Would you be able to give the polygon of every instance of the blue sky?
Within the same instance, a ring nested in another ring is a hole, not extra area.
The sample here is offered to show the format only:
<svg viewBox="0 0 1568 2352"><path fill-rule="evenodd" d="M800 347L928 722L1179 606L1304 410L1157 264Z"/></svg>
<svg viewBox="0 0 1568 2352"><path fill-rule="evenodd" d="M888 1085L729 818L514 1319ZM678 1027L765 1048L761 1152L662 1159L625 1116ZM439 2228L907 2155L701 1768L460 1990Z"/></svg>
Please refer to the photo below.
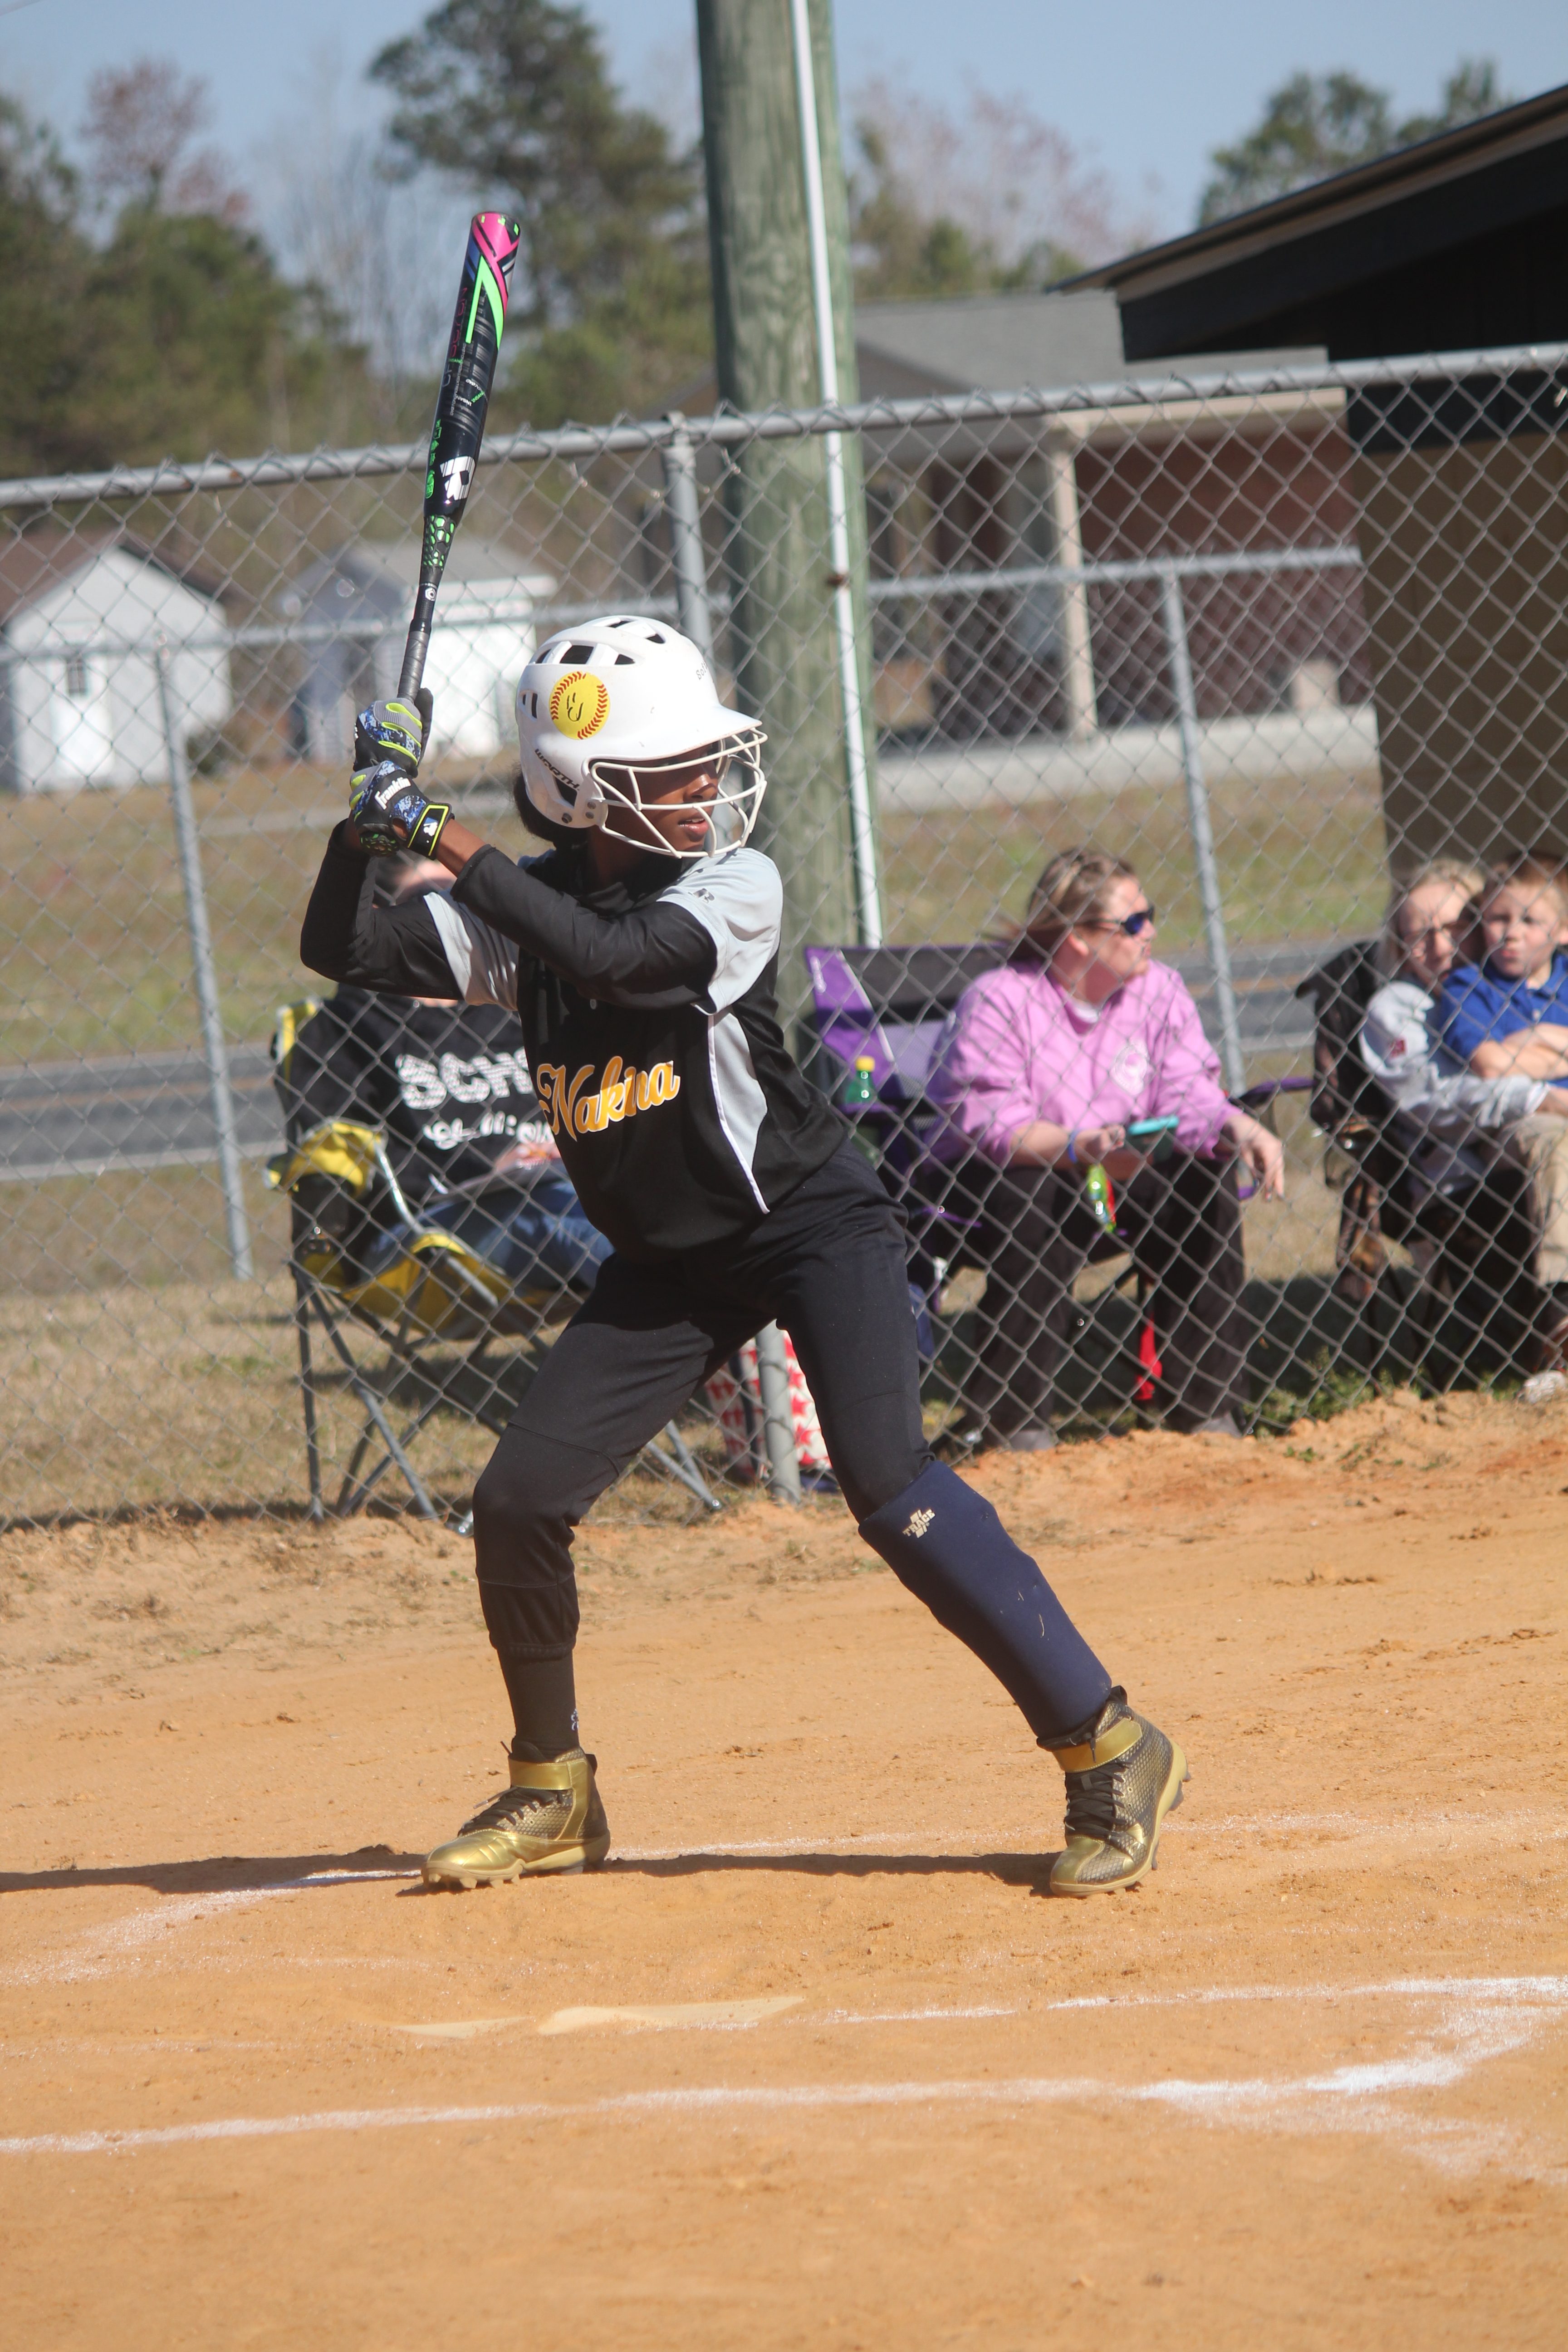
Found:
<svg viewBox="0 0 1568 2352"><path fill-rule="evenodd" d="M893 76L931 99L950 100L971 81L998 95L1021 95L1113 177L1128 204L1152 210L1168 234L1188 226L1210 148L1247 127L1267 90L1293 68L1348 66L1393 90L1401 111L1426 107L1461 53L1496 56L1507 86L1523 96L1568 79L1568 9L1562 0L1320 0L1310 11L1261 7L1257 0L1126 0L1088 8L1050 0L988 0L964 8L949 0L836 0L841 85L848 92L871 75ZM79 116L84 82L94 68L146 53L173 57L212 85L219 136L245 173L256 151L309 107L329 54L340 63L340 103L374 121L380 101L354 87L374 49L426 13L404 0L269 0L248 9L205 0L32 0L0 15L0 84L68 131ZM691 0L591 0L625 89L659 100L690 85Z"/></svg>

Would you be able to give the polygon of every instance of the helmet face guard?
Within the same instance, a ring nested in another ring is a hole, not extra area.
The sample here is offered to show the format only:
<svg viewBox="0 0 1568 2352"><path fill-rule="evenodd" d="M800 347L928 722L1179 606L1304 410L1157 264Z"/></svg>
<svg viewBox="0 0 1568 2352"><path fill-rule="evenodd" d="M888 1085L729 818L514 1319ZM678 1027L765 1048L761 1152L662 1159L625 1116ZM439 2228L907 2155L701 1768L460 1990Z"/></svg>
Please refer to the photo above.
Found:
<svg viewBox="0 0 1568 2352"><path fill-rule="evenodd" d="M756 722L721 704L703 656L693 643L661 623L635 615L613 615L558 632L540 647L518 683L517 713L524 792L532 809L566 832L596 829L643 852L686 861L742 845L752 833L765 784L759 756L764 736ZM706 835L700 848L676 847L649 816L665 793L695 771L710 772L716 787L711 798L684 803L706 814Z"/></svg>
<svg viewBox="0 0 1568 2352"><path fill-rule="evenodd" d="M654 853L679 858L710 856L744 844L753 828L766 782L760 762L761 730L731 742L700 747L689 753L628 765L595 759L588 762L589 792L597 795L597 827L608 836ZM661 803L664 807L702 808L708 821L708 839L700 850L678 849L664 837L646 812ZM673 779L698 768L713 776L718 790L710 800L659 803Z"/></svg>

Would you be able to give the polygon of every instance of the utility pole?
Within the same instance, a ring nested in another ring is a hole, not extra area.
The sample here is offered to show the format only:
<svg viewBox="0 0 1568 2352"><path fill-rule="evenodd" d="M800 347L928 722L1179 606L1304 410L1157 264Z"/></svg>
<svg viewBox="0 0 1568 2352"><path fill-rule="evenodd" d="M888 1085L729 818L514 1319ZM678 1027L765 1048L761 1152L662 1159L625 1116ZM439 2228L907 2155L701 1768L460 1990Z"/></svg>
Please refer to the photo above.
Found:
<svg viewBox="0 0 1568 2352"><path fill-rule="evenodd" d="M731 527L731 630L741 704L760 717L769 734L762 836L783 873L786 908L779 994L787 1014L802 1005L806 990L799 950L807 940L876 941L880 933L875 875L874 779L863 473L857 437L761 442L739 452L726 488ZM847 216L829 0L697 0L720 397L740 410L817 404L827 383L846 404L858 399ZM816 124L802 111L807 90L796 30L808 32ZM833 331L825 370L817 321L830 307ZM820 207L806 177L809 163L819 171Z"/></svg>

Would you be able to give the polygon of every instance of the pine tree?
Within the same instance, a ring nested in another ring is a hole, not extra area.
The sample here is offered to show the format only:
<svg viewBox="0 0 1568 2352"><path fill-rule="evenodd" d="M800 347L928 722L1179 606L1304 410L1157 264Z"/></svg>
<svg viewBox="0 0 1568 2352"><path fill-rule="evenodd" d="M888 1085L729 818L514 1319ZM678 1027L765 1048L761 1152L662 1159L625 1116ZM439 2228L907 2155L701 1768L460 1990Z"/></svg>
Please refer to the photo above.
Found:
<svg viewBox="0 0 1568 2352"><path fill-rule="evenodd" d="M526 330L510 374L510 398L535 424L601 419L624 407L646 406L694 373L710 347L707 258L698 158L676 154L668 130L656 116L617 99L598 37L582 8L544 0L446 0L416 32L386 47L373 62L372 77L397 93L389 138L406 172L433 167L451 184L513 211L523 227L513 295L513 321Z"/></svg>
<svg viewBox="0 0 1568 2352"><path fill-rule="evenodd" d="M1268 96L1259 123L1235 144L1211 152L1215 173L1199 197L1198 226L1205 226L1483 116L1514 102L1500 87L1493 61L1461 61L1444 87L1437 110L1395 121L1389 95L1343 69L1316 77L1299 71Z"/></svg>
<svg viewBox="0 0 1568 2352"><path fill-rule="evenodd" d="M90 446L83 444L75 403L89 364L93 331L84 297L90 250L77 224L80 188L50 131L32 122L16 101L0 96L0 286L6 323L6 362L0 373L0 468L9 475L56 470L92 460Z"/></svg>

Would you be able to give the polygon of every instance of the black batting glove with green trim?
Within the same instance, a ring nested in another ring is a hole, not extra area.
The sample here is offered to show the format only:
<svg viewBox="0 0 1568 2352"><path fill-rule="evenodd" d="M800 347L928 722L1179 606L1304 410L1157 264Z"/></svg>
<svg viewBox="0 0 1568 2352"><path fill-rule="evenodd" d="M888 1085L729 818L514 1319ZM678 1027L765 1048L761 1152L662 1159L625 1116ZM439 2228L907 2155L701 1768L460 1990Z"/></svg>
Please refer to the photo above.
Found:
<svg viewBox="0 0 1568 2352"><path fill-rule="evenodd" d="M414 697L378 699L357 713L354 743L354 772L351 788L351 817L363 848L373 856L388 856L404 849L426 856L433 856L450 812L447 804L428 803L414 782L433 719L433 698L428 688L420 688Z"/></svg>
<svg viewBox="0 0 1568 2352"><path fill-rule="evenodd" d="M352 781L350 816L362 849L371 856L389 856L405 849L422 856L433 856L451 812L448 804L427 802L415 782L395 761L387 759L355 773Z"/></svg>
<svg viewBox="0 0 1568 2352"><path fill-rule="evenodd" d="M390 761L408 778L416 774L429 732L434 703L429 689L421 689L413 698L393 698L375 701L357 713L353 763L356 774Z"/></svg>

